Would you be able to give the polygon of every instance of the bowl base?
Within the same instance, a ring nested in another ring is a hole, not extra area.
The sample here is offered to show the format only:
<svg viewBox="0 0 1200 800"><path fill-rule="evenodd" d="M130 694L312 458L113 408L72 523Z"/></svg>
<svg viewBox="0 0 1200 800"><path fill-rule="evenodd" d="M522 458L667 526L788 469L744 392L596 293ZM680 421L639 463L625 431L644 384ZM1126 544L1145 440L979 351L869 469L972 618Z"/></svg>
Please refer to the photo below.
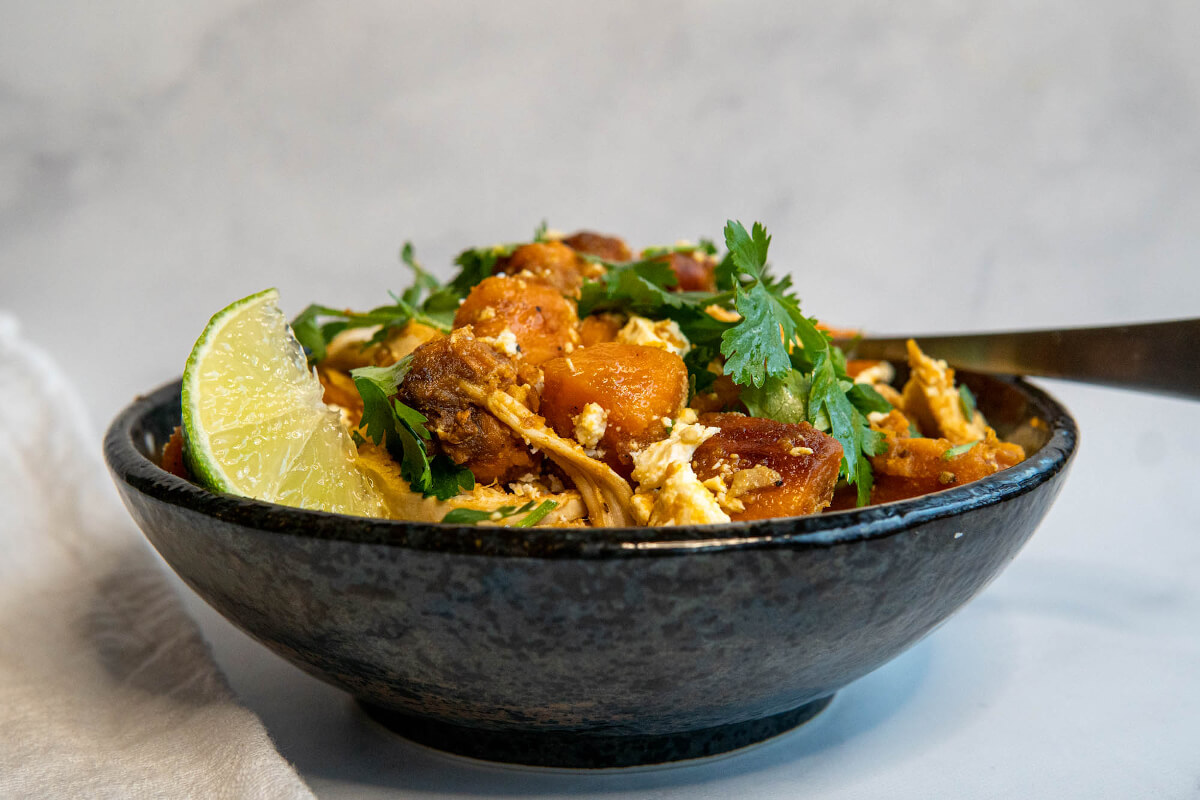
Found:
<svg viewBox="0 0 1200 800"><path fill-rule="evenodd" d="M651 735L618 735L584 731L530 731L483 729L451 724L359 702L369 716L397 734L429 747L472 758L532 766L593 769L639 766L707 757L738 749L775 736L809 721L824 709L832 699L832 695L809 702L789 711L758 719L671 734Z"/></svg>

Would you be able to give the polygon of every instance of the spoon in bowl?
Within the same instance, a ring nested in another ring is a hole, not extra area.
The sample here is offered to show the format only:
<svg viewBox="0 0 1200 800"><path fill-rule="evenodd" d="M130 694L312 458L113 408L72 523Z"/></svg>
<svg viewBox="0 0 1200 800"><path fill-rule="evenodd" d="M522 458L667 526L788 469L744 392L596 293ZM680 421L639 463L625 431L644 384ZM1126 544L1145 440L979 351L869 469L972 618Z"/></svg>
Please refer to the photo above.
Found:
<svg viewBox="0 0 1200 800"><path fill-rule="evenodd" d="M1112 326L1029 331L870 338L834 339L851 358L905 361L907 339L916 339L924 351L955 366L986 373L1017 374L1063 379L1200 400L1200 319L1183 320Z"/></svg>

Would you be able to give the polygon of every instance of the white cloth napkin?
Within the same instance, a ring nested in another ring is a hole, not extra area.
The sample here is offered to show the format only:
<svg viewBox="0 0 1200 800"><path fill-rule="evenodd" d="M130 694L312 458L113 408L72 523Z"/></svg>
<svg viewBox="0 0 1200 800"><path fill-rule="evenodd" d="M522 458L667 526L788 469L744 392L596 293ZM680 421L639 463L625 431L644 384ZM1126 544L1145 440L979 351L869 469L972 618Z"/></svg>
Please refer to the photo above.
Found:
<svg viewBox="0 0 1200 800"><path fill-rule="evenodd" d="M47 356L20 338L13 317L0 313L0 797L77 797L312 798L312 794L274 747L259 719L237 701L219 673L198 630L166 582L160 566L121 505L99 457L99 438L90 431L79 393Z"/></svg>

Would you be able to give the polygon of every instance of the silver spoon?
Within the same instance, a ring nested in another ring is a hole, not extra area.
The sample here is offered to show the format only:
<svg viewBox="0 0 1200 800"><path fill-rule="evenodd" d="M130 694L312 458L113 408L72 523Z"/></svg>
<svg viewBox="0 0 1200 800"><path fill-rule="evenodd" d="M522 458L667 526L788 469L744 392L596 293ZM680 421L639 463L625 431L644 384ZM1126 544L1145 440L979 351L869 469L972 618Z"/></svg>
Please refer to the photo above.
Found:
<svg viewBox="0 0 1200 800"><path fill-rule="evenodd" d="M906 340L914 338L928 355L948 361L951 365L980 372L1028 375L1071 380L1196 399L1200 399L1200 319L1126 325L1051 330L849 339L835 340L853 358L906 361Z"/></svg>

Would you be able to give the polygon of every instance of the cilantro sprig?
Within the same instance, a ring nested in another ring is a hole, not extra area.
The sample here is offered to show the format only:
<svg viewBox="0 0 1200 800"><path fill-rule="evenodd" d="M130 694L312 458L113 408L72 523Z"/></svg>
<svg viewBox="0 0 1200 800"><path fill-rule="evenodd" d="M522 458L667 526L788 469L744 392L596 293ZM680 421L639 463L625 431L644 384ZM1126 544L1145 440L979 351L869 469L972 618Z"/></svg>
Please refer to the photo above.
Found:
<svg viewBox="0 0 1200 800"><path fill-rule="evenodd" d="M788 277L777 279L769 272L767 259L771 238L762 224L754 223L749 232L741 222L729 221L723 230L727 253L714 270L718 292L673 292L677 279L660 257L668 248L646 252L641 261L607 265L608 271L602 278L584 284L579 305L580 315L609 310L675 320L694 347L684 362L688 365L693 392L705 390L715 377L707 368L717 355L724 357L723 372L741 387L741 397L751 414L793 423L805 421L837 438L844 450L839 474L857 488L859 506L868 503L873 479L869 458L884 451L884 436L871 429L867 415L873 411L887 412L892 406L871 387L854 383L847 373L845 356L816 325L816 320L803 314ZM738 313L737 321L717 320L707 309L714 306Z"/></svg>
<svg viewBox="0 0 1200 800"><path fill-rule="evenodd" d="M350 374L363 401L364 407L360 428L368 439L377 445L383 444L400 466L401 475L415 491L444 500L474 488L475 480L470 470L459 466L442 453L430 458L426 442L430 440L430 434L425 426L426 416L394 398L397 388L412 366L411 354L389 367L364 367L352 370Z"/></svg>
<svg viewBox="0 0 1200 800"><path fill-rule="evenodd" d="M743 319L722 334L721 352L726 356L724 371L753 396L760 387L767 389L759 397L760 411L774 418L783 417L794 422L802 405L805 419L816 428L829 433L841 443L844 451L839 474L856 487L859 506L868 503L873 480L869 457L884 451L884 435L871 429L867 415L873 411L888 411L891 405L870 387L853 383L847 374L845 356L816 325L816 320L805 316L790 289L790 279L774 280L767 271L767 255L771 239L762 225L756 222L749 233L740 222L728 221L725 230L734 294L734 307ZM768 404L760 398L774 398Z"/></svg>
<svg viewBox="0 0 1200 800"><path fill-rule="evenodd" d="M326 357L328 345L336 335L347 329L379 326L379 330L364 344L364 348L384 341L391 331L414 320L442 332L448 332L451 328L454 314L458 304L457 299L448 296L435 277L426 270L416 261L411 242L405 242L400 253L401 261L413 272L413 284L400 295L389 292L393 302L362 312L316 304L308 305L290 324L300 344L308 350L310 363L317 363Z"/></svg>
<svg viewBox="0 0 1200 800"><path fill-rule="evenodd" d="M458 274L448 282L445 287L432 295L429 302L442 306L452 303L455 308L459 302L468 295L473 287L492 275L498 262L512 255L516 250L528 242L512 242L477 248L470 248L459 253L454 262L459 268ZM546 221L542 221L535 229L532 242L537 243L546 241L548 226Z"/></svg>

